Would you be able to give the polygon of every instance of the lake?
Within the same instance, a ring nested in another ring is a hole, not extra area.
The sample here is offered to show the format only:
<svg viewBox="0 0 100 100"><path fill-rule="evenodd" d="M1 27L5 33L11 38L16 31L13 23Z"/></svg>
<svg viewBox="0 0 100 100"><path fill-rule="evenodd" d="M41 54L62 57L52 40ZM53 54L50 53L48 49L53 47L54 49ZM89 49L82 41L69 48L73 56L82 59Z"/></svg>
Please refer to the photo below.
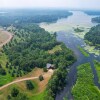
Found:
<svg viewBox="0 0 100 100"><path fill-rule="evenodd" d="M73 15L68 17L69 18L64 18L60 19L55 23L45 23L45 22L40 24L40 27L45 28L45 30L49 31L50 32L59 31L63 30L64 31L68 31L72 30L73 27L78 27L76 26L87 28L89 28L97 24L91 22L91 18L96 17L94 16L90 16L81 11L70 11L74 14Z"/></svg>

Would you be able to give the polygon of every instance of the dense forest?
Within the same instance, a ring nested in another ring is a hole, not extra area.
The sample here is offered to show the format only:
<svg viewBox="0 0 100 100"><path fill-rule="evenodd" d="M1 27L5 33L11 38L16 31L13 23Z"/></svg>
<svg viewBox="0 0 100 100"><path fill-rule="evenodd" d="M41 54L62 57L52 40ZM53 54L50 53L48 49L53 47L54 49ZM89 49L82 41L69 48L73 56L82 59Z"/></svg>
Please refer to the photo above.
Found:
<svg viewBox="0 0 100 100"><path fill-rule="evenodd" d="M84 36L85 40L88 40L89 41L91 45L93 45L97 47L100 47L100 25L98 25L93 27L92 27L88 33L86 33L85 38Z"/></svg>
<svg viewBox="0 0 100 100"><path fill-rule="evenodd" d="M100 11L93 10L95 11L91 10L89 11L84 11L86 14L91 15L100 15Z"/></svg>
<svg viewBox="0 0 100 100"><path fill-rule="evenodd" d="M2 26L6 26L4 27L11 25L11 24L15 25L15 24L30 23L34 23L49 22L54 22L61 18L65 18L71 15L72 15L72 13L64 10L8 10L10 11L6 10L4 11L3 9L3 12L6 12L4 13L0 13L0 25Z"/></svg>
<svg viewBox="0 0 100 100"><path fill-rule="evenodd" d="M94 16L97 15L99 17L92 18L91 22L92 21L93 22L100 23L100 16L99 18L100 14L100 11L84 11L85 13L92 16L93 14Z"/></svg>
<svg viewBox="0 0 100 100"><path fill-rule="evenodd" d="M55 65L56 70L48 83L45 95L44 100L54 100L57 94L58 93L62 90L66 84L67 81L66 78L68 72L67 71L67 67L77 60L76 59L72 51L66 47L63 43L57 41L56 39L57 33L51 34L38 26L39 25L33 24L22 24L18 25L17 23L16 27L12 27L14 28L10 30L8 30L13 32L14 36L10 42L7 45L3 46L3 49L9 60L9 62L7 62L6 67L13 78L14 77L19 77L24 75L32 71L35 67L44 68L45 68L47 63L50 63ZM61 46L61 50L58 50L52 53L49 52L49 50L53 50L52 49L57 46Z"/></svg>
<svg viewBox="0 0 100 100"><path fill-rule="evenodd" d="M49 63L54 65L55 67L55 71L48 83L45 90L45 98L44 96L43 100L54 100L57 94L63 89L67 82L67 78L66 77L68 73L67 69L72 63L76 61L76 58L71 50L66 47L62 42L58 42L56 39L57 35L56 32L53 34L51 34L38 26L38 23L45 22L54 22L61 18L64 18L69 16L73 14L72 13L67 11L57 10L41 10L8 10L10 11L6 10L5 11L4 13L0 13L0 26L2 26L5 30L10 31L13 35L13 37L9 43L4 46L3 45L2 53L4 53L7 58L7 61L5 65L6 68L3 68L1 63L0 65L0 74L3 76L8 75L9 72L10 77L14 78L23 76L23 75L27 74L32 71L36 67L46 69L46 64ZM20 92L19 89L15 88L13 88L10 94L8 94L7 100L12 100L13 98L17 100L29 100L29 98L25 94ZM27 81L26 84L28 90L32 90L30 89L35 87L33 85L31 82ZM59 47L58 50L54 49L58 47ZM40 77L39 76L39 80L42 81Z"/></svg>
<svg viewBox="0 0 100 100"><path fill-rule="evenodd" d="M14 34L14 36L12 40L7 45L3 47L4 49L4 51L8 57L10 63L7 64L7 68L9 69L9 74L10 72L12 76L21 76L31 71L34 67L38 67L42 68L46 66L47 62L48 63L54 64L57 69L60 66L67 66L71 64L75 61L75 57L73 56L73 52L67 48L66 48L64 44L56 41L56 33L52 34L48 33L48 32L41 28L37 25L33 24L25 24L27 25L22 24L21 26L21 23L18 27L18 25L12 30ZM61 45L62 50L54 52L54 53L51 54L47 51L53 49L53 48L58 45Z"/></svg>
<svg viewBox="0 0 100 100"><path fill-rule="evenodd" d="M60 66L57 70L57 72L56 70L52 77L47 86L46 90L46 94L44 98L44 100L55 100L56 95L58 94L63 90L67 83L67 80L68 76L66 79L66 77L68 73L68 72L65 66Z"/></svg>
<svg viewBox="0 0 100 100"><path fill-rule="evenodd" d="M94 17L96 18L92 18L92 22L100 23L100 17Z"/></svg>

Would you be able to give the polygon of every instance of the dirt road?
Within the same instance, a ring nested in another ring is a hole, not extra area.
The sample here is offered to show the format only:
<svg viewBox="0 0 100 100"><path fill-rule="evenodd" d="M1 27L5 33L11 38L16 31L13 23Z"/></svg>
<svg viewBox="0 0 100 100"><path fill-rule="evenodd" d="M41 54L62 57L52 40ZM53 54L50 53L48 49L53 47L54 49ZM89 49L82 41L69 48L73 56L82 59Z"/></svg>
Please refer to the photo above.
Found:
<svg viewBox="0 0 100 100"><path fill-rule="evenodd" d="M18 83L24 81L37 79L39 78L39 74L37 77L30 77L26 78L18 79L5 85L1 86L0 89L1 90L13 84ZM53 70L49 70L47 73L43 74L42 74L44 78L44 79L48 77L52 77L50 76L53 75Z"/></svg>
<svg viewBox="0 0 100 100"><path fill-rule="evenodd" d="M25 79L16 80L12 82L0 87L0 91L1 90L13 84L24 81L29 80L37 79L39 77L31 77L29 78L23 78Z"/></svg>

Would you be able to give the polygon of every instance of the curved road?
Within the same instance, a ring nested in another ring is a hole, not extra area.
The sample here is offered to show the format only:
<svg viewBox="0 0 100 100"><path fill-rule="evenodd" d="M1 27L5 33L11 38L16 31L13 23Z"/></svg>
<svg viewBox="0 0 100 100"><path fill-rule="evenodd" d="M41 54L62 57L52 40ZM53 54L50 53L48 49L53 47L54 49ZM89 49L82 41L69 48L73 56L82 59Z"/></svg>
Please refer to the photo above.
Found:
<svg viewBox="0 0 100 100"><path fill-rule="evenodd" d="M26 78L14 81L9 83L5 85L0 87L0 91L1 90L13 84L24 81L29 80L37 79L39 77L29 77L31 78Z"/></svg>

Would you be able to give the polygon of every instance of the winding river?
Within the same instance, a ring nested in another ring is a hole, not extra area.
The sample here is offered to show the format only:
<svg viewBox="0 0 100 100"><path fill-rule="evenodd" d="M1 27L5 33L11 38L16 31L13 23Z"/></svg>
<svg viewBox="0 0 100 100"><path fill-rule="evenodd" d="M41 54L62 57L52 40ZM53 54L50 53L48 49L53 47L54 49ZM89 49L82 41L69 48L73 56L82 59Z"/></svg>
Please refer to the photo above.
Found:
<svg viewBox="0 0 100 100"><path fill-rule="evenodd" d="M63 100L63 97L68 96L68 100L73 100L72 94L71 93L71 89L72 87L75 83L77 78L76 73L77 75L77 69L76 69L78 65L85 63L90 62L91 66L94 76L94 82L96 86L100 88L100 84L98 83L98 79L96 71L94 67L93 60L95 59L99 61L100 61L100 56L96 56L93 54L88 53L91 55L88 57L86 57L82 54L81 53L77 47L78 45L82 46L86 45L83 39L82 39L78 37L73 34L74 30L73 32L73 27L77 27L78 26L86 28L92 28L90 27L97 25L91 22L91 18L95 16L90 16L84 13L85 12L77 11L72 11L73 13L73 15L67 18L61 19L60 19L55 23L49 23L51 24L45 23L41 23L40 26L46 30L50 32L52 32L56 31L57 33L57 40L62 42L66 44L65 45L69 48L74 51L74 52L77 57L77 61L71 66L70 65L70 69L68 75L68 79L67 84L63 91L59 94L57 95L56 100Z"/></svg>

